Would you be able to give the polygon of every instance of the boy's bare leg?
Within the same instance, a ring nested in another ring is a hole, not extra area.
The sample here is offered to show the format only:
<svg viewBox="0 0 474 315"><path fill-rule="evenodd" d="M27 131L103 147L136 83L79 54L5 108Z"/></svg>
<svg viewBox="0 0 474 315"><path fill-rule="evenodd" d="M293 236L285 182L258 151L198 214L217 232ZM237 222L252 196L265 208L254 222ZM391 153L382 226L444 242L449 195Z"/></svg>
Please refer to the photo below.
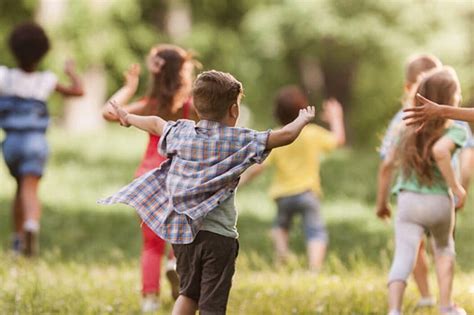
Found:
<svg viewBox="0 0 474 315"><path fill-rule="evenodd" d="M24 214L25 220L33 220L39 222L41 211L40 203L38 195L40 177L34 176L26 176L21 179L21 192L20 190L21 203L24 210Z"/></svg>
<svg viewBox="0 0 474 315"><path fill-rule="evenodd" d="M310 270L317 271L321 269L325 257L327 245L326 243L318 240L310 240L308 243L307 248L309 260L309 264Z"/></svg>
<svg viewBox="0 0 474 315"><path fill-rule="evenodd" d="M428 276L428 263L425 248L425 243L423 238L418 249L418 254L414 268L413 273L414 279L419 290L421 297L426 298L432 296L429 289Z"/></svg>
<svg viewBox="0 0 474 315"><path fill-rule="evenodd" d="M17 182L17 188L13 205L12 209L13 215L13 223L14 233L21 234L23 229L24 215L23 210L21 204L21 195L20 191L21 191L20 181L18 179Z"/></svg>
<svg viewBox="0 0 474 315"><path fill-rule="evenodd" d="M272 232L274 244L277 256L278 263L285 263L288 257L289 252L288 245L288 231L285 229L277 227L273 229L273 234Z"/></svg>
<svg viewBox="0 0 474 315"><path fill-rule="evenodd" d="M38 194L40 177L36 176L25 176L21 178L21 186L20 195L24 218L24 223L23 228L25 235L25 245L24 252L26 256L34 256L38 254L39 248L38 238L40 215L41 217L41 208Z"/></svg>
<svg viewBox="0 0 474 315"><path fill-rule="evenodd" d="M397 280L391 282L388 287L389 291L389 310L392 311L396 310L397 311L401 311L402 301L404 292L406 287L406 283L403 281Z"/></svg>
<svg viewBox="0 0 474 315"><path fill-rule="evenodd" d="M440 255L435 257L436 267L436 271L438 279L440 299L440 307L448 307L452 305L452 289L454 270L454 257L446 255Z"/></svg>
<svg viewBox="0 0 474 315"><path fill-rule="evenodd" d="M196 312L198 308L197 302L188 297L181 295L179 295L179 296L175 303L172 311L172 315L195 315Z"/></svg>

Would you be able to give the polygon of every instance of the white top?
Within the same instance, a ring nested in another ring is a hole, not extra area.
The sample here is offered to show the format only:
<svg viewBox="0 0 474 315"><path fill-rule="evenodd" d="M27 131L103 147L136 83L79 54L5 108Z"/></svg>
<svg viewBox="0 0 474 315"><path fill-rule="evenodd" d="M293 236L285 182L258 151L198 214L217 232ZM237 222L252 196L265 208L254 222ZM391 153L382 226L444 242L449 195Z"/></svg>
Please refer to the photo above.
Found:
<svg viewBox="0 0 474 315"><path fill-rule="evenodd" d="M9 68L4 66L0 66L0 96L16 96L24 98L33 98L42 101L46 101L55 89L58 81L56 75L50 71L36 72L26 72L17 68Z"/></svg>

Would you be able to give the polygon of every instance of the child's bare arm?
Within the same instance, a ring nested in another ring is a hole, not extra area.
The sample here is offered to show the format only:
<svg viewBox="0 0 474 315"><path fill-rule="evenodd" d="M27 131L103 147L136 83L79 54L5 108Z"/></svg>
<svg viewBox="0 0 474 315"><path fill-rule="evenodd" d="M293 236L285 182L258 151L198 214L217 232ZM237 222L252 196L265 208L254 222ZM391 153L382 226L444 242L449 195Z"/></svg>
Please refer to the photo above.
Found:
<svg viewBox="0 0 474 315"><path fill-rule="evenodd" d="M140 129L153 134L160 136L162 135L163 131L166 121L160 117L156 116L143 116L129 113L120 107L111 100L110 104L113 108L120 121L121 125L126 127L133 126Z"/></svg>
<svg viewBox="0 0 474 315"><path fill-rule="evenodd" d="M112 121L119 121L119 117L117 116L115 111L111 104L112 100L117 106L122 106L126 105L135 94L137 90L139 82L140 68L139 64L132 64L126 72L124 72L124 77L125 81L123 86L118 91L114 93L106 103L103 108L103 116L105 120ZM144 114L146 106L146 104L142 102L137 102L131 104L127 106L127 112L131 114Z"/></svg>
<svg viewBox="0 0 474 315"><path fill-rule="evenodd" d="M456 199L456 209L462 208L464 204L466 196L466 192L462 186L456 178L454 171L451 164L451 153L455 148L455 144L450 138L446 137L442 137L435 143L432 149L433 156L446 182L451 189Z"/></svg>
<svg viewBox="0 0 474 315"><path fill-rule="evenodd" d="M282 128L275 131L271 131L267 142L266 149L270 150L271 149L287 145L293 142L297 138L301 131L315 116L315 109L313 106L309 106L306 108L300 110L299 115L294 121L286 125Z"/></svg>
<svg viewBox="0 0 474 315"><path fill-rule="evenodd" d="M408 113L403 119L407 121L407 125L420 125L420 129L426 121L436 118L444 118L448 119L461 120L470 122L474 122L474 109L470 108L462 108L451 106L444 105L440 105L427 99L419 94L416 94L417 99L423 103L423 105L412 108L404 109L404 112Z"/></svg>
<svg viewBox="0 0 474 315"><path fill-rule="evenodd" d="M322 116L323 120L329 123L331 132L335 136L338 146L344 145L346 140L344 123L342 106L336 99L332 98L324 101L323 106L323 114Z"/></svg>
<svg viewBox="0 0 474 315"><path fill-rule="evenodd" d="M376 208L376 212L377 216L381 219L388 219L391 215L391 211L388 202L389 193L394 167L395 154L395 150L393 148L386 157L381 163L379 167L378 174L377 195Z"/></svg>
<svg viewBox="0 0 474 315"><path fill-rule="evenodd" d="M255 164L250 167L241 175L239 183L239 187L247 184L263 172L265 168L265 164Z"/></svg>
<svg viewBox="0 0 474 315"><path fill-rule="evenodd" d="M82 96L84 93L82 82L76 71L74 62L71 60L67 60L65 64L64 71L71 81L70 85L64 85L57 83L55 90L59 93L65 96Z"/></svg>

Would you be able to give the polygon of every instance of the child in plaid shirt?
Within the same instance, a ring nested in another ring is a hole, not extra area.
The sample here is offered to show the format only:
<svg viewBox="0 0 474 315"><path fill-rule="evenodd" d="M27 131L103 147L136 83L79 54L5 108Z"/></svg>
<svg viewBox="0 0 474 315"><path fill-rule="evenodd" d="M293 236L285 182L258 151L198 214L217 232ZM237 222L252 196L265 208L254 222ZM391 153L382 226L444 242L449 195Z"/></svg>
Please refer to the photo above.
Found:
<svg viewBox="0 0 474 315"><path fill-rule="evenodd" d="M296 119L279 130L261 132L235 127L240 111L240 103L243 93L242 84L229 74L212 70L199 75L193 86L194 105L200 119L197 124L190 120L166 121L156 116L140 116L129 114L121 108L114 106L122 125L135 127L161 136L158 151L169 158L160 167L140 177L114 195L101 201L102 204L124 203L134 207L145 223L158 235L172 244L177 258L177 270L180 280L180 295L173 308L173 314L194 314L199 308L200 314L225 314L238 251L237 214L234 202L235 191L241 174L253 164L263 162L271 149L292 143L298 136L303 128L315 117L315 107L303 108Z"/></svg>

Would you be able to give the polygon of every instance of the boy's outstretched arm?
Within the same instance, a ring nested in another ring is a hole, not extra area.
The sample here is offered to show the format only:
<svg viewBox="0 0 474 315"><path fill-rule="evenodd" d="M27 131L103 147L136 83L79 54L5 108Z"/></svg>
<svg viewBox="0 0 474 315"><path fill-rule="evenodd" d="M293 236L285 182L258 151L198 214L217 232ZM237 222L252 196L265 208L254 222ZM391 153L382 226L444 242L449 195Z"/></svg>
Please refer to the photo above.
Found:
<svg viewBox="0 0 474 315"><path fill-rule="evenodd" d="M76 71L74 61L70 60L67 60L64 67L64 72L69 78L71 82L69 86L67 86L57 83L55 90L59 93L65 96L82 96L84 93L82 82L79 76Z"/></svg>
<svg viewBox="0 0 474 315"><path fill-rule="evenodd" d="M451 153L455 148L455 144L450 138L446 137L441 137L434 145L432 149L433 156L446 182L451 189L454 195L455 199L455 205L456 209L462 208L465 202L466 196L466 192L462 186L456 178L454 171L451 164Z"/></svg>
<svg viewBox="0 0 474 315"><path fill-rule="evenodd" d="M132 114L129 113L117 105L114 101L110 101L110 104L115 111L115 113L119 119L121 125L126 127L133 126L149 133L161 136L165 125L166 121L160 117L156 116L144 116Z"/></svg>
<svg viewBox="0 0 474 315"><path fill-rule="evenodd" d="M275 131L271 131L267 142L266 149L269 150L279 147L287 145L293 142L297 138L301 131L315 116L315 110L314 106L308 106L307 108L301 109L297 118L292 122L286 125L280 129Z"/></svg>
<svg viewBox="0 0 474 315"><path fill-rule="evenodd" d="M334 136L336 138L337 146L343 146L346 140L344 123L342 106L336 99L332 98L324 101L323 106L323 113L322 117L324 121L328 122L330 127L331 132Z"/></svg>
<svg viewBox="0 0 474 315"><path fill-rule="evenodd" d="M403 119L407 121L406 125L420 125L420 129L422 128L424 123L428 120L438 118L442 118L466 121L470 122L474 122L474 108L462 108L451 106L444 105L440 105L427 99L419 94L415 95L419 101L424 105L411 108L404 109L404 112L408 113Z"/></svg>

